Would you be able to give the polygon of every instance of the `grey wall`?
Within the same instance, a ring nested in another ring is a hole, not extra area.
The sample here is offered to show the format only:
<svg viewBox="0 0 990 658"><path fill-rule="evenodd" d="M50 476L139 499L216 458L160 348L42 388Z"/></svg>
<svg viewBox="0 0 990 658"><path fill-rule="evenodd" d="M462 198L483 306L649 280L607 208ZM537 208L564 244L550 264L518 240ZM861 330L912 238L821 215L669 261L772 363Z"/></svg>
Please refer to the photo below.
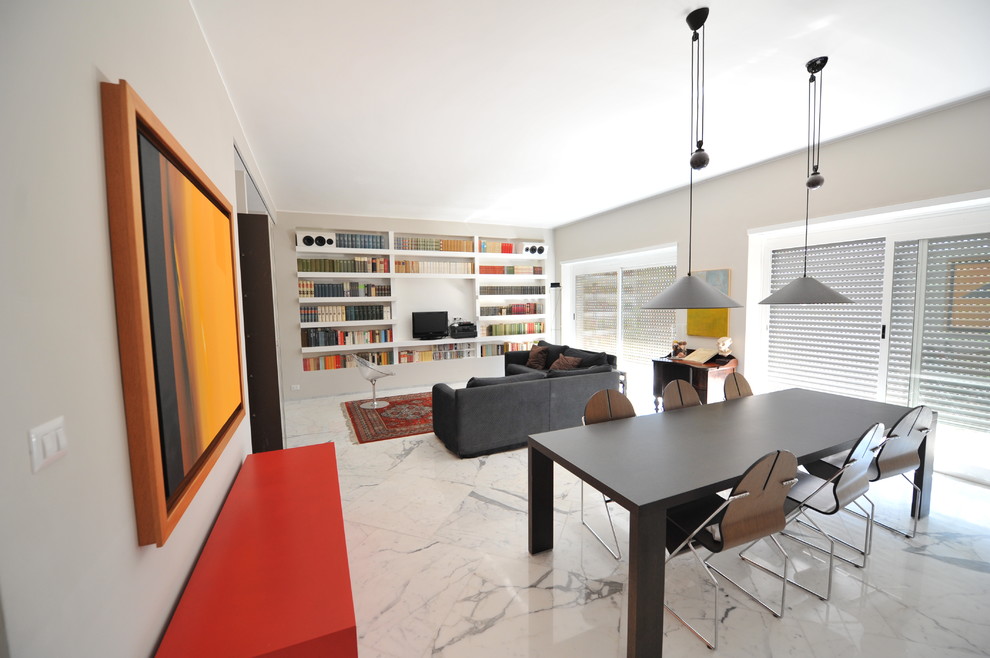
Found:
<svg viewBox="0 0 990 658"><path fill-rule="evenodd" d="M811 217L824 217L990 189L990 95L982 97L822 146L821 167L827 178L827 184L812 194ZM752 306L760 299L746 300L749 229L804 220L805 152L795 154L694 184L694 233L692 270L731 268L731 295L738 301ZM687 269L688 197L685 188L559 228L554 233L558 262L622 252L678 241L679 256L678 274L683 276ZM734 338L733 353L745 359L746 307L730 310L729 335ZM691 346L714 345L714 339L687 337ZM713 157L717 157L717 144L705 145Z"/></svg>
<svg viewBox="0 0 990 658"><path fill-rule="evenodd" d="M4 2L0 11L0 76L4 96L0 108L0 197L3 201L3 238L0 242L0 303L3 312L0 360L2 367L0 466L0 595L10 653L17 658L65 656L133 657L151 654L235 473L250 447L249 424L244 421L164 548L137 546L119 367L105 189L99 83L126 79L227 197L235 200L233 146L246 143L188 1L93 0L83 3L48 0ZM60 415L65 417L69 453L37 474L32 474L28 456L28 429Z"/></svg>

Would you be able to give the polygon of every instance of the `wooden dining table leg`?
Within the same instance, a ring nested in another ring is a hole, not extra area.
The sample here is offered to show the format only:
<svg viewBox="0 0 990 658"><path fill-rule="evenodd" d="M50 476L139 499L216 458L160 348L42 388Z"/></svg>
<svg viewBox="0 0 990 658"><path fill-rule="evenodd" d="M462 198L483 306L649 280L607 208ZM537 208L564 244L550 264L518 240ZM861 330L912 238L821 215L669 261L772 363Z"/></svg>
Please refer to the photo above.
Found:
<svg viewBox="0 0 990 658"><path fill-rule="evenodd" d="M628 620L627 657L662 656L666 526L666 509L655 505L630 509L629 562L629 572L627 592Z"/></svg>
<svg viewBox="0 0 990 658"><path fill-rule="evenodd" d="M528 490L529 553L533 554L552 549L553 545L553 461L548 457L532 447L528 447Z"/></svg>

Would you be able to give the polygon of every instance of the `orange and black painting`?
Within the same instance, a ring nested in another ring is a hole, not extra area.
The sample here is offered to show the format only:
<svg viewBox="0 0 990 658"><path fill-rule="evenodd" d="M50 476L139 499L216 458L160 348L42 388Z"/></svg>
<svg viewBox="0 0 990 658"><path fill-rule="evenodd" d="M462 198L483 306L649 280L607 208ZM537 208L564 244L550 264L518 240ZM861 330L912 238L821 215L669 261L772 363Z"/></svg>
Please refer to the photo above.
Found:
<svg viewBox="0 0 990 658"><path fill-rule="evenodd" d="M139 138L142 207L144 223L148 291L165 492L170 504L201 457L217 439L242 403L230 219L142 134Z"/></svg>

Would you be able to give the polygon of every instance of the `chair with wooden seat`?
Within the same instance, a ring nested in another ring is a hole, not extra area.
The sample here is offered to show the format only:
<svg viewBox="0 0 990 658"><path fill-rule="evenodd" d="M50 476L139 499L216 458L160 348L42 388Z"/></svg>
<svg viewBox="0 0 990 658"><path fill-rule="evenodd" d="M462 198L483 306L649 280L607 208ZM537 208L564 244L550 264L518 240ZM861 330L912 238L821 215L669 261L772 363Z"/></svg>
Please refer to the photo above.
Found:
<svg viewBox="0 0 990 658"><path fill-rule="evenodd" d="M582 420L583 424L588 425L619 419L635 417L636 413L631 402L622 392L612 389L606 389L596 392L587 402ZM598 540L615 559L620 559L621 554L609 506L613 501L604 494L601 494L603 499L608 520L615 544L615 549L611 548L599 534L584 520L584 492L585 482L581 480L580 513L581 522Z"/></svg>
<svg viewBox="0 0 990 658"><path fill-rule="evenodd" d="M902 476L912 487L912 497L911 514L913 523L911 531L891 527L873 519L873 523L893 532L912 538L916 535L920 506L921 490L908 475L921 467L920 448L927 437L934 422L934 414L931 408L922 405L911 409L900 418L887 433L887 438L881 445L870 465L868 473L870 482L874 482L898 475ZM840 467L844 454L841 453L807 465L806 470L820 477L827 477Z"/></svg>
<svg viewBox="0 0 990 658"><path fill-rule="evenodd" d="M741 374L736 372L731 372L726 378L724 382L724 396L725 400L735 399L740 397L753 396L753 391L745 377Z"/></svg>
<svg viewBox="0 0 990 658"><path fill-rule="evenodd" d="M682 408L694 406L698 406L702 404L697 392L689 382L681 379L675 379L667 384L662 391L663 407L664 411L669 411Z"/></svg>
<svg viewBox="0 0 990 658"><path fill-rule="evenodd" d="M714 621L714 635L711 642L669 607L664 607L712 649L717 647L719 619L718 609L719 583L713 572L734 585L777 617L782 617L785 608L790 558L774 535L786 527L785 502L792 486L796 483L797 463L795 455L787 451L776 451L763 456L745 471L726 499L716 494L669 509L667 515L667 545L669 552L666 562L689 551L694 554L715 586ZM746 544L752 544L766 538L770 539L784 559L783 578L779 609L773 607L728 577L709 562L712 555ZM711 554L703 560L698 552L698 546L707 549Z"/></svg>
<svg viewBox="0 0 990 658"><path fill-rule="evenodd" d="M829 534L829 539L836 541L852 549L862 556L862 564L837 555L831 550L829 573L829 588L831 584L831 569L832 557L840 559L857 567L865 567L872 543L873 503L864 497L870 486L869 470L875 455L879 450L884 439L884 427L882 423L877 423L867 429L847 454L841 466L825 478L810 472L799 472L798 482L788 496L789 518L795 518L802 514L807 520L806 512L813 511L823 515L833 515L851 505L858 507L866 521L862 548ZM796 536L786 535L808 546L820 550L824 549ZM862 496L869 505L869 511L858 502ZM815 524L816 530L821 531Z"/></svg>

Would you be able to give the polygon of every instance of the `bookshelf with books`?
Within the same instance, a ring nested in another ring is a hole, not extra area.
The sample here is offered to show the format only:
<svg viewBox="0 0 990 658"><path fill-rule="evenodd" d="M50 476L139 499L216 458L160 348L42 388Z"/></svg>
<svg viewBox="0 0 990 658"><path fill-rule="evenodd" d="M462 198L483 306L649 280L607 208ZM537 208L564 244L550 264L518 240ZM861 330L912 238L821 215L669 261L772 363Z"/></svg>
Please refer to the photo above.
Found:
<svg viewBox="0 0 990 658"><path fill-rule="evenodd" d="M295 229L299 344L303 372L349 369L354 365L348 354L372 355L372 362L404 369L448 368L458 361L468 368L471 359L502 355L506 350L527 349L545 335L547 312L547 259L542 241L435 233L346 231L338 229ZM452 322L456 317L476 322L478 337L429 341L411 340L411 313L446 309Z"/></svg>

